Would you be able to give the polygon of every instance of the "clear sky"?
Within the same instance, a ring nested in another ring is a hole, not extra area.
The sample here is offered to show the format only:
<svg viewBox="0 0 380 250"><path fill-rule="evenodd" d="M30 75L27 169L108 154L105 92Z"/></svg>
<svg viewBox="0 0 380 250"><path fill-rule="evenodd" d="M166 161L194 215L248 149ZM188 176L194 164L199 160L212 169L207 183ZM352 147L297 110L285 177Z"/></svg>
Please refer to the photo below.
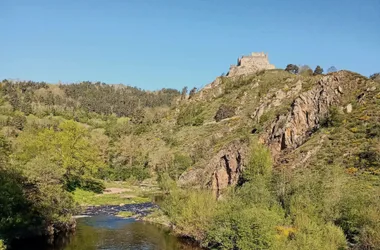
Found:
<svg viewBox="0 0 380 250"><path fill-rule="evenodd" d="M16 78L24 80L54 82L102 81L108 83L122 83L146 89L173 88L200 86L210 83L215 77L227 72L230 65L236 63L237 57L255 51L263 51L269 53L270 62L279 68L284 68L288 63L299 64L307 64L314 68L318 63L326 69L333 64L337 68L355 71L367 76L372 73L380 71L380 0L321 0L317 1L293 0L160 0L0 0L0 78Z"/></svg>

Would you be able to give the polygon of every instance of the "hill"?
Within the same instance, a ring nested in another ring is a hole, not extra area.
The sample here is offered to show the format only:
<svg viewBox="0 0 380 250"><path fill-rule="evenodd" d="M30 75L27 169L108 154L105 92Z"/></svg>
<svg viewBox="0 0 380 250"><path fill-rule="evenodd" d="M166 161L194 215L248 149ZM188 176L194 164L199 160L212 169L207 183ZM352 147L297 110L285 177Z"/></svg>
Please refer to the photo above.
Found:
<svg viewBox="0 0 380 250"><path fill-rule="evenodd" d="M165 89L155 92L148 92L133 88L85 82L80 84L54 85L43 83L2 81L1 89L0 123L2 132L1 173L2 183L8 183L1 187L1 203L8 206L0 212L0 218L9 218L0 222L0 238L9 238L37 232L43 234L64 230L72 225L71 215L76 209L71 194L76 188L99 192L104 188L103 180L157 180L168 194L161 208L170 219L177 233L194 238L206 247L221 249L341 249L349 247L357 249L378 249L380 238L379 164L380 160L380 83L353 72L341 71L324 75L297 75L278 69L260 70L255 72L218 77L215 81L203 89L188 96L175 90Z"/></svg>

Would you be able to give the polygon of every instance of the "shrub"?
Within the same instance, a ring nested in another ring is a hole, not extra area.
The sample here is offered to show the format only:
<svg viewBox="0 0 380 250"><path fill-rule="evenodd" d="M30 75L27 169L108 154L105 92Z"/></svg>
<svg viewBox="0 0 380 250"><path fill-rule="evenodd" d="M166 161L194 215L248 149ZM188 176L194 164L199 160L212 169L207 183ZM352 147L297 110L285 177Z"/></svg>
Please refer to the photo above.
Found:
<svg viewBox="0 0 380 250"><path fill-rule="evenodd" d="M162 205L163 211L169 216L176 227L177 232L182 235L194 237L196 240L203 241L206 236L206 230L212 222L212 219L215 213L217 203L216 199L210 191L206 190L175 190L165 199Z"/></svg>
<svg viewBox="0 0 380 250"><path fill-rule="evenodd" d="M343 122L344 118L344 114L343 113L338 107L335 106L330 108L329 112L326 117L322 118L320 124L325 127L336 127L340 126Z"/></svg>
<svg viewBox="0 0 380 250"><path fill-rule="evenodd" d="M90 191L97 193L102 193L105 189L106 188L103 182L99 180L91 178L86 179L82 180L82 182L80 186L83 190Z"/></svg>
<svg viewBox="0 0 380 250"><path fill-rule="evenodd" d="M247 165L243 171L243 175L242 176L243 182L256 180L256 178L261 176L265 178L269 178L271 176L272 168L272 158L269 150L264 146L256 142L252 147L248 165Z"/></svg>
<svg viewBox="0 0 380 250"><path fill-rule="evenodd" d="M218 122L224 119L229 118L235 115L235 107L227 106L229 105L222 104L219 108L215 116L214 117L215 121Z"/></svg>
<svg viewBox="0 0 380 250"><path fill-rule="evenodd" d="M226 249L224 250L233 249L246 250L261 249L274 249L276 242L276 235L275 226L281 223L281 216L274 211L268 209L253 207L249 208L239 207L235 205L233 210L228 207L220 210L215 219L208 232L207 244L212 249Z"/></svg>

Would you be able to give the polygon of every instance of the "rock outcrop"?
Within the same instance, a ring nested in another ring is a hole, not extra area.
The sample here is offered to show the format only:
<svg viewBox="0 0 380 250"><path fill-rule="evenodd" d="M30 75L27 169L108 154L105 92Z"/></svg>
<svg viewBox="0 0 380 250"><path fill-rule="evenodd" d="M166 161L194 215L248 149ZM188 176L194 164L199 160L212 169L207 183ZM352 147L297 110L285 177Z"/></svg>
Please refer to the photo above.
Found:
<svg viewBox="0 0 380 250"><path fill-rule="evenodd" d="M246 153L247 147L242 142L235 141L228 145L228 146L221 150L212 158L204 169L194 169L187 172L182 175L179 180L179 184L183 186L194 186L195 183L199 183L202 178L204 185L213 190L217 197L220 195L220 191L230 186L237 185L244 167L244 161Z"/></svg>
<svg viewBox="0 0 380 250"><path fill-rule="evenodd" d="M323 77L314 88L301 94L298 98L295 99L288 114L279 116L271 125L269 131L267 132L265 140L271 150L273 155L276 156L281 151L285 149L289 149L293 150L303 144L314 131L319 128L321 119L325 117L329 112L331 106L339 103L344 90L343 84L340 80L338 74Z"/></svg>

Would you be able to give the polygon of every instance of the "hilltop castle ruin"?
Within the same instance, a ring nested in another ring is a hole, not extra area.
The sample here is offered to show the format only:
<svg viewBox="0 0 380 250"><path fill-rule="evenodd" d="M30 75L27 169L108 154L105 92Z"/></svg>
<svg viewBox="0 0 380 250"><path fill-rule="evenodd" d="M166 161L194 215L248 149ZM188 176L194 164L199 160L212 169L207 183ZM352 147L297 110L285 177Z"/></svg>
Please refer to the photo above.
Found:
<svg viewBox="0 0 380 250"><path fill-rule="evenodd" d="M244 75L257 72L257 71L269 69L275 69L275 66L269 63L268 56L268 55L263 52L253 52L252 54L247 56L243 56L239 58L238 59L237 65L231 65L230 68L229 73L228 71L227 76L231 76Z"/></svg>

